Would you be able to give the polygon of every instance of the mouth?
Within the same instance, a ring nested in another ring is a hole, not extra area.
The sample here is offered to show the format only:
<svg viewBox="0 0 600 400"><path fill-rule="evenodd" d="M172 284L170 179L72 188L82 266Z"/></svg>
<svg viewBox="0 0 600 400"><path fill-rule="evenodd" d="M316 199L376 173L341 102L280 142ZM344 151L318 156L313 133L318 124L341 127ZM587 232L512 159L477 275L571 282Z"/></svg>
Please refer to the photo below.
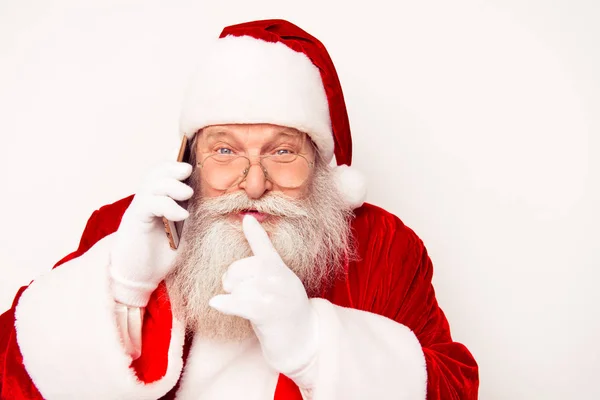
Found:
<svg viewBox="0 0 600 400"><path fill-rule="evenodd" d="M271 218L271 214L260 212L254 209L246 209L248 210L243 210L237 213L237 216L239 216L240 220L243 219L245 215L250 215L254 217L259 223L266 221L270 216Z"/></svg>

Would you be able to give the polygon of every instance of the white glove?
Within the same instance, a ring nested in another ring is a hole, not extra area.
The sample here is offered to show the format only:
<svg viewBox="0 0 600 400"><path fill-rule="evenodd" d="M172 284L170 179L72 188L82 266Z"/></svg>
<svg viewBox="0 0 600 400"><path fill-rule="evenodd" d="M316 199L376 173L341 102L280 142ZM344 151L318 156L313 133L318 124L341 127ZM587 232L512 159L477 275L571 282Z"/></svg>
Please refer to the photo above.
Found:
<svg viewBox="0 0 600 400"><path fill-rule="evenodd" d="M173 267L176 251L171 249L164 228L162 216L174 222L186 219L190 214L174 201L186 201L193 195L193 190L181 181L190 176L192 168L189 164L170 161L158 165L152 169L144 179L140 189L133 198L132 202L124 214L116 235L114 244L111 250L109 272L115 300L126 305L145 308L152 293Z"/></svg>
<svg viewBox="0 0 600 400"><path fill-rule="evenodd" d="M299 278L287 267L274 248L267 234L257 220L249 215L243 218L243 230L253 252L253 256L232 263L223 277L223 288L228 294L217 295L210 300L210 306L226 314L238 316L249 320L260 342L265 359L275 370L286 375L302 388L310 388L314 384L318 343L318 323L317 316L309 300L305 289Z"/></svg>

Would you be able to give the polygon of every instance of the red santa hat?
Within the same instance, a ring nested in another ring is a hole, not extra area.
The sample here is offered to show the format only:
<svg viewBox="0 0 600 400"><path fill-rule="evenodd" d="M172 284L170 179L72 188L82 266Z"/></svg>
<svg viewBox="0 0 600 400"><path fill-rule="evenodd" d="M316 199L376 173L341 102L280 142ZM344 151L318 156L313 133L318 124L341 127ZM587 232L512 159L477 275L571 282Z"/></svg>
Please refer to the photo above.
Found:
<svg viewBox="0 0 600 400"><path fill-rule="evenodd" d="M324 45L317 39L293 24L284 20L262 20L234 25L225 28L213 47L204 52L200 65L192 80L183 105L180 122L180 134L190 138L203 127L220 124L249 123L267 123L291 127L308 134L327 163L335 156L337 166L334 172L338 188L349 206L356 208L363 204L366 194L366 186L361 174L350 168L352 157L352 143L349 122L341 85L333 63Z"/></svg>

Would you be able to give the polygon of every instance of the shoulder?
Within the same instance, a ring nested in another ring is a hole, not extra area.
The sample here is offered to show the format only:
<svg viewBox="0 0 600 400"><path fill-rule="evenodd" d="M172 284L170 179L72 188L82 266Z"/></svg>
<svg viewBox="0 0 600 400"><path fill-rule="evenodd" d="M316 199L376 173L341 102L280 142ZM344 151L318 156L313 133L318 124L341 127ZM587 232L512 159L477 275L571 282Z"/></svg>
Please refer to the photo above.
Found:
<svg viewBox="0 0 600 400"><path fill-rule="evenodd" d="M352 223L353 238L356 258L352 266L359 273L375 273L387 275L391 280L396 274L405 280L411 280L417 275L423 275L427 280L432 274L432 267L426 247L420 237L397 216L379 207L370 204L366 204L355 211L355 217Z"/></svg>
<svg viewBox="0 0 600 400"><path fill-rule="evenodd" d="M101 207L94 211L88 219L80 240L79 245L76 251L66 256L55 264L56 267L68 261L81 255L91 248L96 243L105 237L115 232L119 226L123 215L125 211L129 206L134 196L132 195Z"/></svg>
<svg viewBox="0 0 600 400"><path fill-rule="evenodd" d="M94 211L88 220L80 243L80 249L86 246L85 250L104 237L115 232L120 224L122 216L131 203L133 196L129 196L111 204L105 205Z"/></svg>
<svg viewBox="0 0 600 400"><path fill-rule="evenodd" d="M371 204L365 204L356 210L352 226L354 253L343 279L336 281L327 298L338 305L370 311L395 319L399 316L398 309L409 310L409 303L404 304L404 299L417 293L428 293L432 276L432 266L423 243L416 233L394 214Z"/></svg>
<svg viewBox="0 0 600 400"><path fill-rule="evenodd" d="M86 230L89 228L101 228L108 231L111 233L117 229L123 215L125 211L129 206L134 196L130 195L113 203L105 205L94 211L90 217L86 226Z"/></svg>
<svg viewBox="0 0 600 400"><path fill-rule="evenodd" d="M355 216L352 222L353 233L358 241L374 241L393 242L396 246L424 248L422 241L414 231L409 227L397 216L377 206L366 203L354 211Z"/></svg>

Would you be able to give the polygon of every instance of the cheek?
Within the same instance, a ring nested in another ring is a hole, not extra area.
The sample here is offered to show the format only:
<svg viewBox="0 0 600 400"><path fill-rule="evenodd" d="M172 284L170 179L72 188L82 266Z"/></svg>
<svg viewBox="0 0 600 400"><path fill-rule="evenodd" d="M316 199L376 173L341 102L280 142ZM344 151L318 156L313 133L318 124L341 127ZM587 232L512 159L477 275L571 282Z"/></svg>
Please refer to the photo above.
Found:
<svg viewBox="0 0 600 400"><path fill-rule="evenodd" d="M200 196L200 198L209 198L216 197L223 193L210 188L203 179L200 169L196 169L193 174L192 178L192 182L193 188L196 192L195 194Z"/></svg>
<svg viewBox="0 0 600 400"><path fill-rule="evenodd" d="M242 190L241 188L237 187L233 187L225 192L211 188L209 185L205 184L200 184L199 192L202 198L213 198L221 196L225 194L229 194L238 191Z"/></svg>
<svg viewBox="0 0 600 400"><path fill-rule="evenodd" d="M304 183L301 187L294 189L279 189L282 193L294 199L301 199L309 195L310 185L309 183ZM274 188L274 190L278 190L278 188Z"/></svg>
<svg viewBox="0 0 600 400"><path fill-rule="evenodd" d="M223 193L222 191L218 191L209 187L208 185L200 185L200 193L202 198L213 198L222 195Z"/></svg>

